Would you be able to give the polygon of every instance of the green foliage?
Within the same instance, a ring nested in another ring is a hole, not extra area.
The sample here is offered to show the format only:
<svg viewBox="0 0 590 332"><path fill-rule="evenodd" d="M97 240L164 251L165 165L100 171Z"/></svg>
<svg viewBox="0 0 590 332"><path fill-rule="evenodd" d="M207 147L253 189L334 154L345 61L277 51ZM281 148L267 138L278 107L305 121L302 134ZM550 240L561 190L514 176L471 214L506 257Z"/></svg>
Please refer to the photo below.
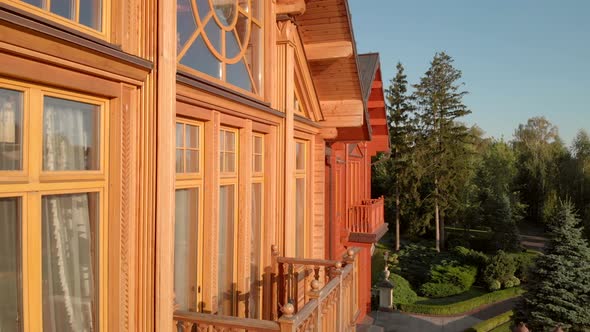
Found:
<svg viewBox="0 0 590 332"><path fill-rule="evenodd" d="M467 291L472 286L475 281L477 273L477 268L474 266L457 266L452 263L451 264L437 265L430 271L430 283L450 284L456 286L462 292Z"/></svg>
<svg viewBox="0 0 590 332"><path fill-rule="evenodd" d="M517 254L512 254L511 256L514 261L516 266L515 277L519 278L520 281L526 282L528 279L528 275L530 270L534 264L534 259L539 255L536 253L531 253L527 251Z"/></svg>
<svg viewBox="0 0 590 332"><path fill-rule="evenodd" d="M442 298L451 296L463 293L465 290L453 284L449 283L439 283L429 282L424 284L420 287L420 291L421 295L426 296L432 298Z"/></svg>
<svg viewBox="0 0 590 332"><path fill-rule="evenodd" d="M421 314L446 316L447 315L459 315L473 310L482 306L502 301L522 295L525 292L519 287L514 287L512 288L484 294L478 297L455 303L442 305L422 304L418 303L398 305L398 309L404 312Z"/></svg>
<svg viewBox="0 0 590 332"><path fill-rule="evenodd" d="M573 331L585 331L590 330L590 249L586 240L582 238L582 230L576 226L581 222L575 214L573 204L569 202L560 203L559 211L550 223L550 243L545 254L538 257L535 265L530 274L527 286L528 292L518 304L515 317L517 322L525 322L534 331L542 331L547 328L561 324L565 329Z"/></svg>
<svg viewBox="0 0 590 332"><path fill-rule="evenodd" d="M476 266L481 273L483 273L483 269L488 265L489 261L489 257L485 254L479 251L474 250L459 246L452 249L452 251L460 260L464 264L469 265Z"/></svg>
<svg viewBox="0 0 590 332"><path fill-rule="evenodd" d="M500 281L496 280L492 280L488 282L488 287L490 291L496 291L501 289L502 287L502 285Z"/></svg>
<svg viewBox="0 0 590 332"><path fill-rule="evenodd" d="M496 281L503 285L512 277L513 277L516 271L516 265L514 261L511 256L500 250L496 255L492 257L488 265L485 269L483 278L486 284L491 288L493 282Z"/></svg>
<svg viewBox="0 0 590 332"><path fill-rule="evenodd" d="M394 286L393 292L394 296L394 303L399 304L410 304L414 303L418 300L418 296L411 287L408 281L401 276L397 274L390 274L390 280Z"/></svg>
<svg viewBox="0 0 590 332"><path fill-rule="evenodd" d="M487 332L492 330L507 323L511 322L511 318L513 314L513 311L508 311L499 315L486 320L479 323L466 330L465 332Z"/></svg>

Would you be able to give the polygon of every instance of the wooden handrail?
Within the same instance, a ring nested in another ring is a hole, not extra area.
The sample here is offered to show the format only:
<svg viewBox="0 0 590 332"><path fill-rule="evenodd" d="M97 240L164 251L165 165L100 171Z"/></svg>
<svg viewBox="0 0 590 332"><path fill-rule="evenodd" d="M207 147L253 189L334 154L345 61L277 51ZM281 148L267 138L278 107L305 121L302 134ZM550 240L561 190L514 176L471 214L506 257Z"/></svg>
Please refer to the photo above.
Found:
<svg viewBox="0 0 590 332"><path fill-rule="evenodd" d="M175 327L181 326L185 328L184 331L191 331L193 325L197 323L199 327L211 326L216 328L219 327L239 329L244 329L250 331L270 332L277 331L282 331L278 322L235 317L182 311L176 311L174 314L174 323Z"/></svg>
<svg viewBox="0 0 590 332"><path fill-rule="evenodd" d="M282 263L296 265L320 266L327 267L334 267L341 262L334 260L309 259L302 258L282 257L277 257L277 262Z"/></svg>
<svg viewBox="0 0 590 332"><path fill-rule="evenodd" d="M374 233L384 222L384 200L383 196L377 199L364 200L358 205L354 205L349 208L346 223L346 229L353 233Z"/></svg>

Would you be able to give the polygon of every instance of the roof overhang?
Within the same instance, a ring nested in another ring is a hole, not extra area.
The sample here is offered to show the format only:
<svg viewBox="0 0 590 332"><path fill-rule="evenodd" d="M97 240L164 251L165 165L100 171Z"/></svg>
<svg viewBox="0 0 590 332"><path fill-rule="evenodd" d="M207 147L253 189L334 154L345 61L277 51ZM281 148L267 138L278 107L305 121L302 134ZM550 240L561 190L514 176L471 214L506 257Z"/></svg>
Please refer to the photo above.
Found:
<svg viewBox="0 0 590 332"><path fill-rule="evenodd" d="M333 133L335 128L348 127L361 127L365 120L366 101L363 97L356 47L349 8L347 0L306 0L303 14L293 17L296 23L303 42L307 60L309 64L324 120L320 122L325 131ZM296 2L301 4L302 0L277 0L279 4L294 6Z"/></svg>

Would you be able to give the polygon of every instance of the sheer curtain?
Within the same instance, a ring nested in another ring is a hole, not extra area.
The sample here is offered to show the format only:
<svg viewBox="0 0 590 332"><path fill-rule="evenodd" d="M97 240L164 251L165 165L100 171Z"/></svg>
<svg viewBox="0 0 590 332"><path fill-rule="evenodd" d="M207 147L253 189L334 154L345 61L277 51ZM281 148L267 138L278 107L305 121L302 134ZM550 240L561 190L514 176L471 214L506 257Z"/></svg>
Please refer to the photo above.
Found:
<svg viewBox="0 0 590 332"><path fill-rule="evenodd" d="M97 330L96 321L97 305L95 284L97 269L96 260L98 256L96 249L98 226L98 193L78 193L76 194L42 196L43 268L43 319L44 331L74 332L88 332ZM45 96L44 123L43 167L44 171L84 170L93 169L97 158L95 121L96 117L94 106Z"/></svg>
<svg viewBox="0 0 590 332"><path fill-rule="evenodd" d="M17 331L21 331L20 320L20 312L21 308L19 292L23 288L20 284L20 268L19 264L20 252L20 198L0 198L0 299L0 332Z"/></svg>

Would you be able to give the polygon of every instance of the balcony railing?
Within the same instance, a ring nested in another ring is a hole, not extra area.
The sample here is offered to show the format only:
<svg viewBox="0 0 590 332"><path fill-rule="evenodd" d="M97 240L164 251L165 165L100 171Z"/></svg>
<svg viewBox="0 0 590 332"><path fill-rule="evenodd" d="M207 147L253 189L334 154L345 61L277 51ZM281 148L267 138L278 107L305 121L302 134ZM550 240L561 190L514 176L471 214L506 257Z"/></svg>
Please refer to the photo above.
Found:
<svg viewBox="0 0 590 332"><path fill-rule="evenodd" d="M289 332L318 332L355 331L355 323L358 316L358 249L349 249L343 261L318 260L281 257L275 247L273 251L273 275L272 300L274 321L268 321L189 312L174 312L173 331L184 332L197 331L201 332L224 331L251 331L268 332L272 331Z"/></svg>
<svg viewBox="0 0 590 332"><path fill-rule="evenodd" d="M387 230L387 226L384 221L384 199L383 196L377 199L363 200L360 205L355 205L349 208L347 221L346 222L346 227L350 234L349 241L354 242L377 242Z"/></svg>

